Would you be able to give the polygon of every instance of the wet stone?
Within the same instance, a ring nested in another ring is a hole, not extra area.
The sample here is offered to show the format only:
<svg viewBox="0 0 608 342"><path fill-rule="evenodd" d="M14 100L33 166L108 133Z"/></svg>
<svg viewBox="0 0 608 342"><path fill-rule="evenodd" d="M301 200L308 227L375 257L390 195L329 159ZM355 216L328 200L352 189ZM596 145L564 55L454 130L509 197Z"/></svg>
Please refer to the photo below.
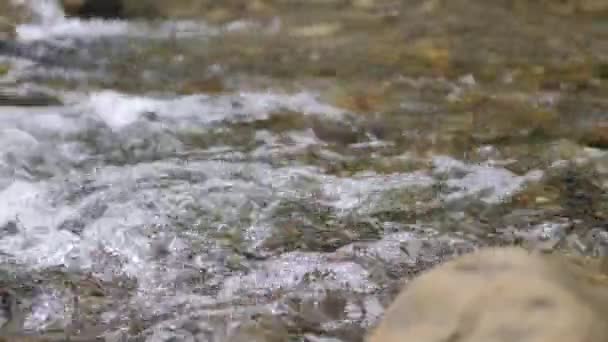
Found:
<svg viewBox="0 0 608 342"><path fill-rule="evenodd" d="M507 340L530 341L599 341L605 339L608 332L605 322L602 318L606 313L608 278L595 267L573 262L565 256L556 254L546 255L511 247L507 248L489 248L459 257L429 270L407 284L392 304L368 340L372 342L413 341L428 342L454 338L459 341L503 341Z"/></svg>
<svg viewBox="0 0 608 342"><path fill-rule="evenodd" d="M57 106L62 104L62 101L58 98L52 95L41 92L33 91L21 92L17 92L9 90L4 89L0 89L0 106L21 106L26 107L49 106Z"/></svg>

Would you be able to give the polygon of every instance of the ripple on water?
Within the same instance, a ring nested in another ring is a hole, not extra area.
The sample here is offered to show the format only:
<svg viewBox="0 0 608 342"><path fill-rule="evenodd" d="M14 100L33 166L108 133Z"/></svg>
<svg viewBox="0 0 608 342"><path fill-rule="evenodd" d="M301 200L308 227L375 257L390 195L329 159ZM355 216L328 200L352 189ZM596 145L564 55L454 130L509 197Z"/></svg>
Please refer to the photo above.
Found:
<svg viewBox="0 0 608 342"><path fill-rule="evenodd" d="M337 108L318 102L315 95L305 92L292 95L287 94L259 93L244 92L232 95L211 96L203 95L186 96L167 99L122 94L114 91L104 91L91 94L86 105L112 129L121 129L135 122L149 113L155 113L154 118L178 125L188 124L206 125L225 121L230 122L251 121L267 119L273 111L286 110L307 114L320 114L338 117L344 112Z"/></svg>
<svg viewBox="0 0 608 342"><path fill-rule="evenodd" d="M280 291L290 292L297 291L302 292L334 290L345 288L356 292L369 293L376 289L377 285L373 284L368 278L367 272L362 266L352 262L332 262L325 256L319 254L294 252L284 254L277 258L260 264L256 270L249 274L230 277L226 279L220 292L220 298L231 298L235 296L261 295L271 297L276 296L275 292Z"/></svg>
<svg viewBox="0 0 608 342"><path fill-rule="evenodd" d="M450 189L444 196L445 200L450 201L458 200L466 197L477 196L483 201L489 203L499 203L510 198L522 189L527 182L539 181L543 175L543 171L537 170L529 171L526 175L519 176L503 168L480 164L468 165L462 162L452 158L438 156L433 159L436 175L447 175L447 179L444 184Z"/></svg>
<svg viewBox="0 0 608 342"><path fill-rule="evenodd" d="M460 231L446 233L441 214L468 224L465 210L470 202L481 202L489 207L501 204L544 175L541 170L519 175L493 163L472 164L446 156L423 157L393 172L355 172L380 159L384 161L414 159L415 152L395 141L375 141L364 116L323 103L315 92L237 91L211 95L131 94L113 89L81 90L127 77L103 69L115 67L108 59L121 60L170 48L177 38L196 38L198 43L227 32L251 30L256 24L240 21L217 27L193 21L155 22L66 18L54 0L28 0L37 20L17 26L18 42L5 50L10 70L0 78L3 87L29 80L76 82L83 86L69 93L44 89L61 98L62 106L39 108L0 107L0 256L18 264L0 263L2 286L11 279L5 269L23 274L15 287L35 285L25 326L32 329L69 325L72 297L63 284L53 287L53 277L74 282L82 300L82 314L96 324L107 324L115 341L138 331L147 341L285 341L294 336L311 341L356 341L379 317L400 279L474 247L479 242ZM540 240L563 236L571 223L544 222L526 225ZM428 112L427 104L412 97L402 108ZM176 69L194 67L187 55L175 57ZM157 61L144 60L142 75L157 67L168 54ZM500 154L487 149L479 153L486 158L499 158ZM135 284L113 292L125 278ZM171 81L184 75L162 69ZM118 84L125 89L141 89L121 79ZM435 216L416 215L424 210L441 212Z"/></svg>
<svg viewBox="0 0 608 342"><path fill-rule="evenodd" d="M302 146L318 148L324 154L342 156L321 141L312 139L305 129L296 129L293 144L276 143L284 132L257 131L252 136L259 148L234 153L234 146L213 141L203 147L188 147L179 140L180 131L196 128L204 130L267 119L271 114L285 109L304 115L329 116L338 120L347 113L318 101L314 94L246 93L165 98L103 91L82 96L73 95L64 107L29 110L13 108L2 109L0 140L6 148L0 156L0 226L12 226L13 233L0 234L0 252L12 255L17 262L38 269L60 266L71 271L89 272L106 281L123 274L138 281L138 289L127 302L149 321L160 322L145 333L161 340L182 334L164 327L202 317L247 317L247 313L268 310L289 295L302 299L329 291L348 292L349 318L342 318L338 328L351 321L369 325L380 313L375 295L392 277L387 269L437 262L433 252L455 253L467 243L449 236L442 240L419 233L398 233L370 243L344 241L335 253L291 247L264 253L264 242L290 228L322 228L348 217L354 224L338 228L356 233L356 223L367 222L374 213L387 209L383 195L392 192L404 197L400 210L407 211L418 205L406 198L445 181L448 185L447 200L478 194L491 203L511 196L537 175L517 176L499 167L472 165L446 157L433 158L436 168L389 174L359 173L349 177L326 174L322 168L302 161L269 162L263 148L276 152L289 151ZM30 325L42 325L58 313L39 307L32 316ZM367 305L375 315L364 318L360 311ZM385 222L378 222L381 233Z"/></svg>

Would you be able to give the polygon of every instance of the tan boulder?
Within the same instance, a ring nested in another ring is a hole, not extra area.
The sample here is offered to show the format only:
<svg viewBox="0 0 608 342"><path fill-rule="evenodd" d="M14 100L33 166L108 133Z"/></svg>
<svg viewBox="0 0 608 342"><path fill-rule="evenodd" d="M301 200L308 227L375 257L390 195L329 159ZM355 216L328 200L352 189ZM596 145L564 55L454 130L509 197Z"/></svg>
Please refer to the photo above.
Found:
<svg viewBox="0 0 608 342"><path fill-rule="evenodd" d="M608 341L608 278L601 274L598 264L558 255L532 253L520 248L511 247L507 248L490 248L456 258L428 271L409 283L389 308L378 326L368 338L367 342L513 342L589 342Z"/></svg>

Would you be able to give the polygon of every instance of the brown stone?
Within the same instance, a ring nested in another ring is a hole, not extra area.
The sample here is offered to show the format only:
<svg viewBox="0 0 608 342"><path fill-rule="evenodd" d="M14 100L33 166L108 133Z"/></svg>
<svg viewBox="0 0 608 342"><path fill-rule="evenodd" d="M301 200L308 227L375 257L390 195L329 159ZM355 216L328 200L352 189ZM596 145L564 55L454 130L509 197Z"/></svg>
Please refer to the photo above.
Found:
<svg viewBox="0 0 608 342"><path fill-rule="evenodd" d="M425 273L412 281L397 297L378 326L369 338L367 342L483 342L517 341L522 342L591 342L608 340L608 322L605 318L608 313L608 278L600 273L597 263L578 262L564 256L532 253L520 248L490 248L466 255L445 263Z"/></svg>

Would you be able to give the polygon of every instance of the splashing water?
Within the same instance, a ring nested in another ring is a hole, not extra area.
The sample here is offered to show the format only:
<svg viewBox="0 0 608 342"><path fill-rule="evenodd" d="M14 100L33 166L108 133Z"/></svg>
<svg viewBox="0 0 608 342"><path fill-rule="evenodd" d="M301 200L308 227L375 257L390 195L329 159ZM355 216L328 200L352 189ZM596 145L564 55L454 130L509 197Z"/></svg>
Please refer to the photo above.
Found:
<svg viewBox="0 0 608 342"><path fill-rule="evenodd" d="M223 46L235 49L219 61L242 58L235 51L257 57L259 49L237 49L254 34L230 37L226 32L239 25L210 25L203 22L168 20L157 25L143 21L66 18L55 0L29 0L36 20L18 26L18 43L30 52L41 46L61 49L53 59L67 61L57 67L33 59L1 57L10 68L0 79L3 87L26 92L29 88L46 92L59 100L52 106L28 107L0 106L0 283L18 288L25 299L27 329L69 327L74 316L81 331L101 332L114 340L133 337L154 341L182 340L203 341L250 341L264 330L279 334L278 342L295 335L306 340L360 341L363 331L373 325L400 280L454 255L474 249L500 230L484 225L488 216L494 225L511 225L503 211L531 184L540 183L554 169L530 168L520 172L504 163L461 159L414 143L412 136L445 138L424 125L436 119L435 104L409 106L397 113L364 113L337 107L327 92L314 88L331 81L309 82L308 78L284 90L280 81L264 88L224 65L214 65L208 37L219 36ZM301 60L318 60L313 73L319 73L324 59L317 50ZM206 91L210 74L224 82L213 91ZM185 90L176 86L189 77L199 82ZM432 84L443 90L457 87L445 79ZM373 101L354 99L355 107L373 108ZM76 68L80 59L94 60L94 68ZM251 63L244 66L265 73L265 64ZM131 81L137 77L150 81L151 88ZM321 38L312 45L322 53L325 44ZM176 31L176 41L167 42ZM289 63L277 57L276 64ZM500 153L485 153L499 159ZM42 58L54 52L43 51Z"/></svg>

